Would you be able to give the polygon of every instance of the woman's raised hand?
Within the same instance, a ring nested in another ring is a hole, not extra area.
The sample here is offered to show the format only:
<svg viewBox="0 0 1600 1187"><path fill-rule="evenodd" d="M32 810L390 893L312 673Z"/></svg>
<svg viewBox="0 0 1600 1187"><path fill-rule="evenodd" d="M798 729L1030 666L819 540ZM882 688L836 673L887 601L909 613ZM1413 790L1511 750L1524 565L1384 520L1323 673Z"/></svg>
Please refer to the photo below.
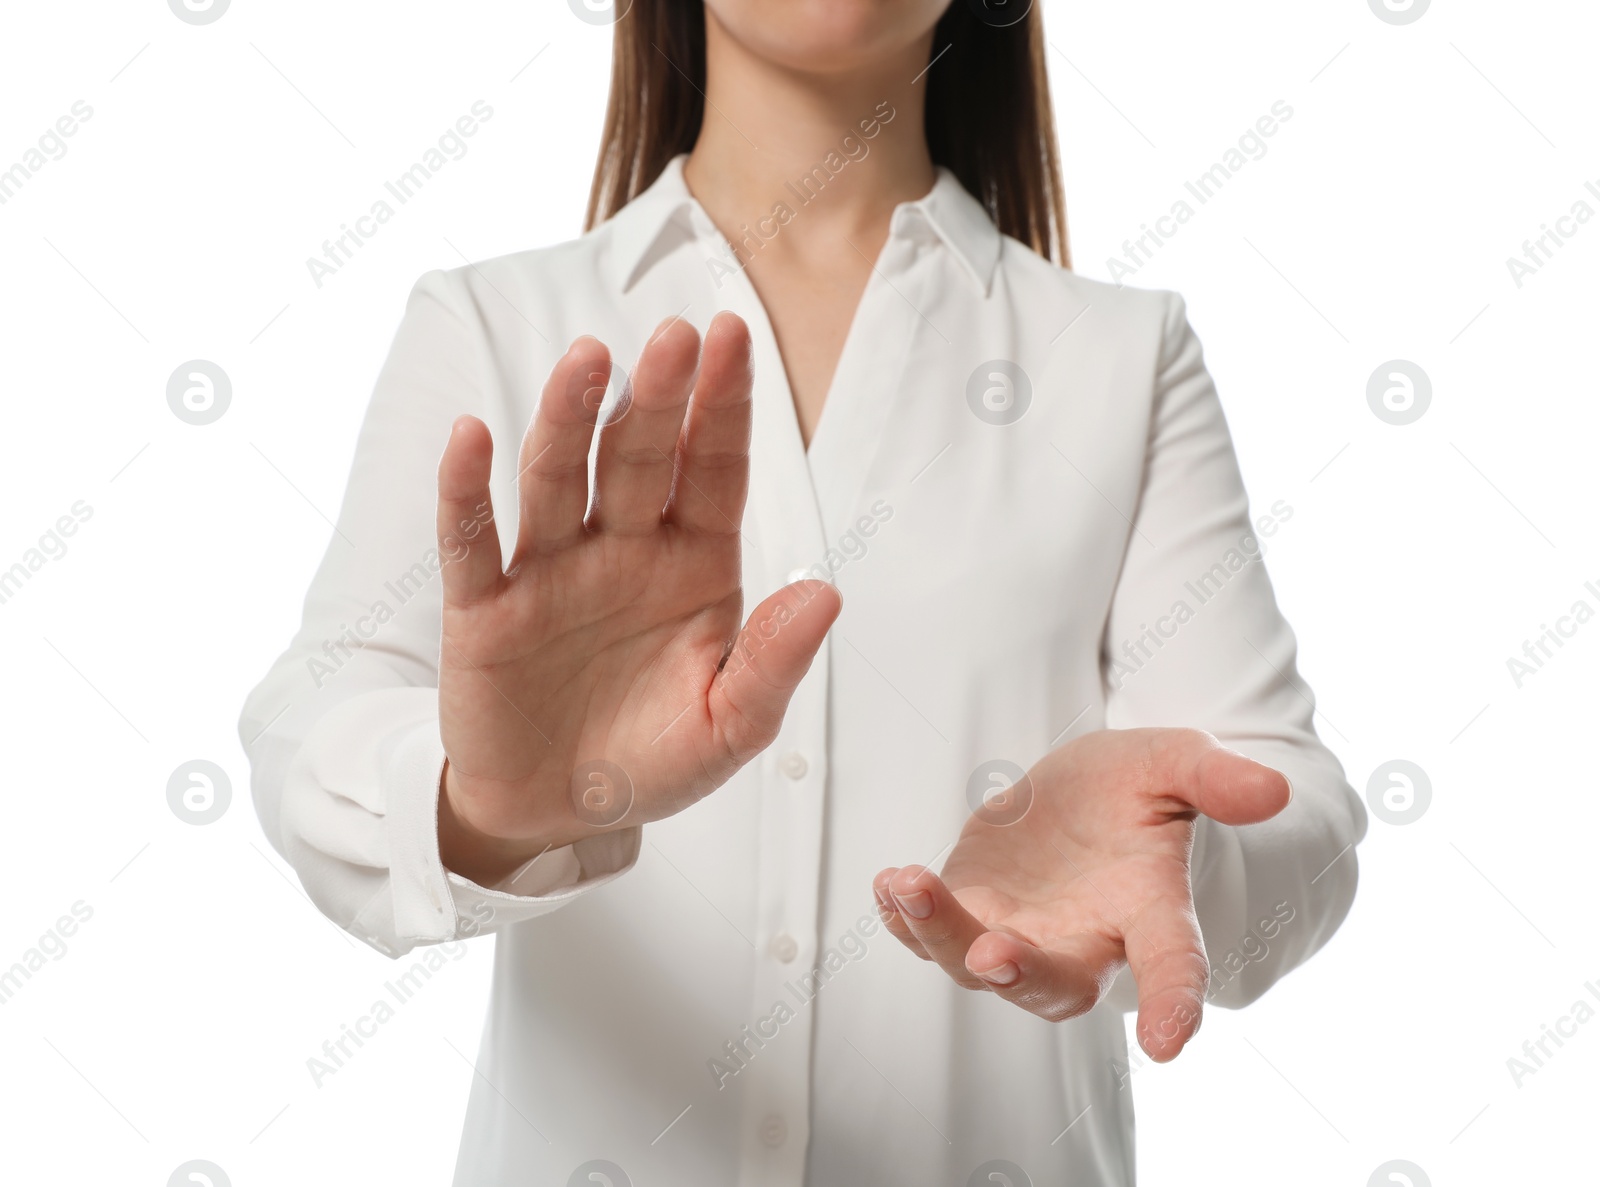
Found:
<svg viewBox="0 0 1600 1187"><path fill-rule="evenodd" d="M757 607L742 629L740 528L748 485L753 372L749 331L738 316L722 312L710 323L703 346L693 327L675 317L658 327L638 359L630 390L602 425L592 488L587 460L612 365L606 347L589 336L576 340L552 370L517 463L520 518L516 547L506 570L488 488L493 445L486 425L466 415L456 421L439 469L438 529L443 563L443 620L439 678L441 735L447 757L439 804L440 851L446 866L487 886L549 848L672 815L717 788L775 738L787 705L841 607L837 591L822 581L786 585Z"/></svg>

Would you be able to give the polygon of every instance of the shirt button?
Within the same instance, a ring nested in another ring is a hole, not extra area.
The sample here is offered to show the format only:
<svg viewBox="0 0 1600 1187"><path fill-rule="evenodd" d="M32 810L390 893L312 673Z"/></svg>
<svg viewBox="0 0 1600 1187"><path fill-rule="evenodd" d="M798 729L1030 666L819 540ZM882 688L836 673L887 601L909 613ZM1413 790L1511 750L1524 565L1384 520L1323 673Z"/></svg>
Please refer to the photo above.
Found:
<svg viewBox="0 0 1600 1187"><path fill-rule="evenodd" d="M761 1141L769 1147L777 1148L783 1144L787 1136L787 1127L783 1118L776 1114L770 1114L761 1122L760 1133Z"/></svg>
<svg viewBox="0 0 1600 1187"><path fill-rule="evenodd" d="M770 950L774 958L783 963L789 963L797 957L799 949L797 941L787 933L780 933L771 941Z"/></svg>
<svg viewBox="0 0 1600 1187"><path fill-rule="evenodd" d="M779 763L780 770L784 775L793 780L800 780L805 776L809 768L806 760L799 752L791 751L782 756Z"/></svg>
<svg viewBox="0 0 1600 1187"><path fill-rule="evenodd" d="M814 579L810 570L805 568L796 568L789 572L786 579L786 584L792 584L803 580Z"/></svg>

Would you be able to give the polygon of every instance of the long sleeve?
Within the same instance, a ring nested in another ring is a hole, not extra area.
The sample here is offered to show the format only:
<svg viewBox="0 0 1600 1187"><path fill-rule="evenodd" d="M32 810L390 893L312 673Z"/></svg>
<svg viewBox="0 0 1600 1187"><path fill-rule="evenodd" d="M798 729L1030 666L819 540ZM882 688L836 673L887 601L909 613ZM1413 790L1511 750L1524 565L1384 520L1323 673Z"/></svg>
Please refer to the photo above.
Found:
<svg viewBox="0 0 1600 1187"><path fill-rule="evenodd" d="M1366 830L1366 814L1337 760L1316 735L1312 693L1296 673L1296 638L1277 605L1262 556L1295 511L1283 499L1251 512L1223 412L1181 298L1169 294L1157 374L1147 464L1130 542L1106 627L1103 656L1109 726L1184 726L1207 730L1227 745L1286 774L1295 792L1289 806L1273 820L1244 828L1199 821L1193 863L1195 901L1212 971L1209 1001L1232 1008L1247 1004L1326 943L1350 909L1358 880L1354 847Z"/></svg>
<svg viewBox="0 0 1600 1187"><path fill-rule="evenodd" d="M436 270L418 280L364 418L337 526L305 599L301 625L287 649L248 697L238 726L251 766L253 799L267 839L297 872L310 898L330 918L379 951L396 958L415 946L474 935L547 912L630 869L640 850L638 828L600 836L542 855L494 887L482 887L443 867L438 850L437 807L444 752L440 737L437 688L443 564L434 529L437 462L455 416L471 412L495 427L500 400L482 331L458 276Z"/></svg>

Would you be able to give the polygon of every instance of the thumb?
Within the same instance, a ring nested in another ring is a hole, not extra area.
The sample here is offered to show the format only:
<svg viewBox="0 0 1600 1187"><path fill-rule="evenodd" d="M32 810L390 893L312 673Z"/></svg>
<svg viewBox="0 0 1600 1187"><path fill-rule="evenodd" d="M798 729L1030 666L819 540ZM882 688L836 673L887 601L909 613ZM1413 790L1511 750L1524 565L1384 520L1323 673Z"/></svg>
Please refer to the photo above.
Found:
<svg viewBox="0 0 1600 1187"><path fill-rule="evenodd" d="M1131 733L1142 736L1148 748L1145 756L1155 792L1171 795L1187 807L1227 825L1241 825L1262 822L1285 809L1293 795L1289 780L1281 773L1221 744L1213 735L1198 729L1158 729Z"/></svg>
<svg viewBox="0 0 1600 1187"><path fill-rule="evenodd" d="M734 760L741 765L772 742L776 736L792 694L809 669L824 638L843 606L839 591L826 581L808 580L783 587L757 606L740 632L711 689L709 705L712 720Z"/></svg>
<svg viewBox="0 0 1600 1187"><path fill-rule="evenodd" d="M1224 824L1239 825L1257 823L1275 816L1287 806L1292 797L1292 787L1286 776L1233 750L1217 745L1200 753L1193 765L1189 786L1183 788L1182 794L1198 811Z"/></svg>

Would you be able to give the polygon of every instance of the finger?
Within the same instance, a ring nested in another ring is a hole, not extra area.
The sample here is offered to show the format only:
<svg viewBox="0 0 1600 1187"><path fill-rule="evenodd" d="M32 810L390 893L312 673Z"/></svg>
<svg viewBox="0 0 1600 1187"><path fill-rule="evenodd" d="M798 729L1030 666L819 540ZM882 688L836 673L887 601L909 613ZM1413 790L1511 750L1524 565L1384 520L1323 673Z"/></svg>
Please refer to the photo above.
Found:
<svg viewBox="0 0 1600 1187"><path fill-rule="evenodd" d="M595 496L589 519L591 528L621 534L645 534L658 529L672 487L676 449L699 358L699 335L691 325L674 317L658 327L641 354L626 398L601 427L596 465Z"/></svg>
<svg viewBox="0 0 1600 1187"><path fill-rule="evenodd" d="M550 373L521 448L518 465L520 505L518 540L513 567L526 555L551 551L580 539L589 496L588 458L598 412L610 375L611 363L608 349L594 337L584 336L574 341Z"/></svg>
<svg viewBox="0 0 1600 1187"><path fill-rule="evenodd" d="M986 931L985 926L965 908L937 875L921 866L913 865L901 869L890 881L889 888L897 907L909 930L931 959L960 985L969 989L986 989L988 984L967 968L966 955L973 942Z"/></svg>
<svg viewBox="0 0 1600 1187"><path fill-rule="evenodd" d="M880 872L874 881L874 893L878 902L880 919L884 922L885 928L905 946L921 959L931 961L931 957L911 932L896 905L888 884L899 869L891 867Z"/></svg>
<svg viewBox="0 0 1600 1187"><path fill-rule="evenodd" d="M489 487L493 445L487 426L475 417L463 415L455 420L439 466L436 529L440 552L444 597L448 603L462 605L493 594L503 580L501 551Z"/></svg>
<svg viewBox="0 0 1600 1187"><path fill-rule="evenodd" d="M1086 933L1054 944L1048 951L1009 933L990 931L977 938L968 949L965 966L999 996L1044 1019L1057 1022L1079 1016L1091 1009L1103 996L1123 964L1121 945L1106 937Z"/></svg>
<svg viewBox="0 0 1600 1187"><path fill-rule="evenodd" d="M1152 744L1152 771L1160 785L1157 790L1176 796L1183 804L1227 825L1254 824L1276 815L1286 807L1292 794L1289 781L1283 774L1220 744L1213 736L1197 730L1163 730Z"/></svg>
<svg viewBox="0 0 1600 1187"><path fill-rule="evenodd" d="M775 739L790 699L843 605L840 595L831 584L820 581L802 581L778 590L755 609L734 643L711 690L709 706L713 724L734 763L742 765Z"/></svg>
<svg viewBox="0 0 1600 1187"><path fill-rule="evenodd" d="M1165 1062L1175 1057L1200 1027L1209 976L1208 965L1201 933L1190 903L1186 900L1154 900L1130 919L1124 941L1129 965L1138 987L1139 1004L1136 1031L1141 1047L1154 1061Z"/></svg>
<svg viewBox="0 0 1600 1187"><path fill-rule="evenodd" d="M706 331L699 372L678 443L678 469L666 514L668 519L691 531L719 534L739 532L748 486L753 377L750 332L738 315L724 311L715 317Z"/></svg>

